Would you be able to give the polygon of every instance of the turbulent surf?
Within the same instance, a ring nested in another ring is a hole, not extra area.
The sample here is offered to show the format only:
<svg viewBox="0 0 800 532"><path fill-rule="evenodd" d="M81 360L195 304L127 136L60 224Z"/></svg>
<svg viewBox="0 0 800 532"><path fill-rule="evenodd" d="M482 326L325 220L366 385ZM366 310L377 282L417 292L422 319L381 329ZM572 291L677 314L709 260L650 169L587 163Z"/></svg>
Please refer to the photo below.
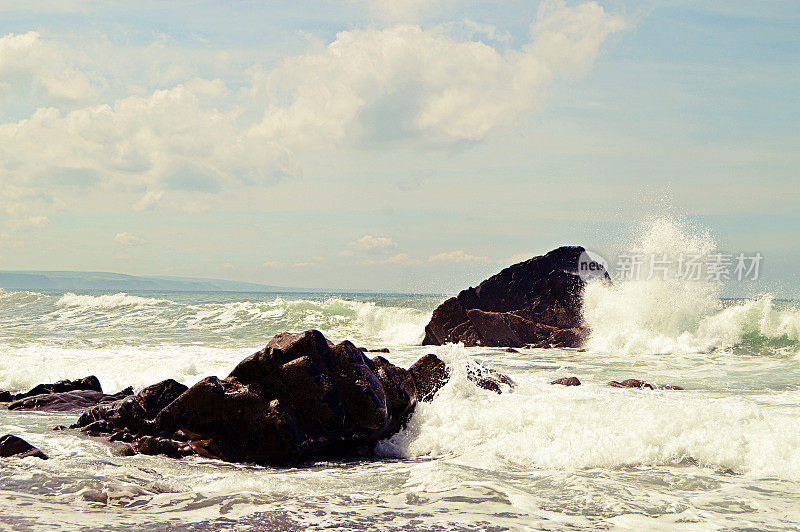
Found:
<svg viewBox="0 0 800 532"><path fill-rule="evenodd" d="M37 383L97 375L108 394L130 385L137 389L169 377L189 386L208 375L226 376L241 359L260 348L277 332L318 329L335 342L349 339L359 346L390 349L389 361L404 367L431 351L450 364L452 377L430 404L420 404L405 429L376 446L378 461L328 462L287 469L228 464L196 457L175 460L159 456L118 457L113 444L72 431L52 432L53 426L74 423L74 416L0 410L1 428L31 442L51 458L8 459L0 464L1 523L11 526L121 529L133 526L168 528L381 529L569 528L690 529L729 528L794 529L800 518L800 310L797 303L765 295L749 300L721 300L719 282L654 278L635 281L589 282L584 295L584 321L592 331L584 350L467 348L460 345L420 346L425 325L443 296L221 293L94 293L0 291L0 390L25 390ZM716 244L705 235L693 235L677 224L659 221L631 244L630 251L713 253ZM513 393L498 394L475 387L466 374L475 361L508 375L518 384ZM685 391L616 389L606 382L628 378L680 385ZM552 386L553 379L575 375L584 383L577 387Z"/></svg>

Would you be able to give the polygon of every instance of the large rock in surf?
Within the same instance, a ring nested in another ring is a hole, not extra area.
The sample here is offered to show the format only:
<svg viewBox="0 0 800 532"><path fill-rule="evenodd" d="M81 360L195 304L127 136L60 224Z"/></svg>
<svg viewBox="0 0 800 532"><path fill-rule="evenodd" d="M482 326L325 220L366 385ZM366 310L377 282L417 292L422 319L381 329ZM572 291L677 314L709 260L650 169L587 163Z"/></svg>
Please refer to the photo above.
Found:
<svg viewBox="0 0 800 532"><path fill-rule="evenodd" d="M380 356L371 359L347 340L335 346L318 331L313 330L298 334L283 333L274 337L265 348L240 362L226 378L207 377L188 389L174 381L165 381L144 389L137 395L112 403L98 405L84 412L76 425L91 434L112 433L111 440L130 442L129 452L183 456L193 454L230 461L277 465L368 454L376 442L399 431L412 413L418 401L431 399L448 378L447 366L433 355L426 355L409 370L395 366Z"/></svg>
<svg viewBox="0 0 800 532"><path fill-rule="evenodd" d="M434 312L430 322L426 327L423 345L439 345L462 342L467 346L522 347L529 345L540 347L579 347L587 333L581 322L582 295L585 284L578 274L579 258L585 250L581 247L561 247L548 253L511 266L484 281L474 288L470 287L442 303Z"/></svg>
<svg viewBox="0 0 800 532"><path fill-rule="evenodd" d="M25 458L31 456L43 459L48 459L47 455L21 438L10 434L0 437L0 457L4 458L9 457Z"/></svg>

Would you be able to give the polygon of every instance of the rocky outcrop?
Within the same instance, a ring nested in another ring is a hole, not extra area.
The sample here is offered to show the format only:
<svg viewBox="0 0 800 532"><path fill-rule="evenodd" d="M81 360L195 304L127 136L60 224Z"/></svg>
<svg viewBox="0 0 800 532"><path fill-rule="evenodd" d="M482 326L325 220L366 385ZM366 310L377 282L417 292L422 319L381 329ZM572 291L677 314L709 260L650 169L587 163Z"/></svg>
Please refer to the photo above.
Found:
<svg viewBox="0 0 800 532"><path fill-rule="evenodd" d="M0 402L10 402L38 395L69 392L85 390L93 391L102 393L102 389L99 380L93 375L74 380L63 380L48 384L39 384L32 389L23 393L13 394L7 391L0 392Z"/></svg>
<svg viewBox="0 0 800 532"><path fill-rule="evenodd" d="M30 396L11 402L8 406L8 410L27 410L40 411L63 412L81 411L98 404L108 403L116 401L133 394L132 388L128 388L116 394L107 395L95 390L82 390L59 393L48 393Z"/></svg>
<svg viewBox="0 0 800 532"><path fill-rule="evenodd" d="M577 273L579 258L584 251L583 247L562 247L548 253L511 266L479 284L476 288L470 288L447 300L434 311L430 322L426 327L423 345L438 345L461 342L467 346L522 347L532 345L538 347L575 347L580 346L588 333L581 323L581 307L584 282Z"/></svg>
<svg viewBox="0 0 800 532"><path fill-rule="evenodd" d="M110 440L128 442L128 453L161 454L177 457L195 454L229 461L276 465L369 454L376 442L399 431L412 413L418 401L429 401L447 381L449 373L445 364L432 354L424 356L408 370L395 366L380 356L371 359L349 341L334 345L318 331L311 330L300 334L283 333L274 337L265 348L240 362L226 378L209 377L188 388L170 379L146 388L134 396L110 403L97 405L83 413L75 425L90 434L111 434ZM488 371L482 378L487 382L511 382L504 376Z"/></svg>
<svg viewBox="0 0 800 532"><path fill-rule="evenodd" d="M4 458L9 457L23 458L32 456L47 460L49 458L40 450L21 438L10 434L0 437L0 457Z"/></svg>

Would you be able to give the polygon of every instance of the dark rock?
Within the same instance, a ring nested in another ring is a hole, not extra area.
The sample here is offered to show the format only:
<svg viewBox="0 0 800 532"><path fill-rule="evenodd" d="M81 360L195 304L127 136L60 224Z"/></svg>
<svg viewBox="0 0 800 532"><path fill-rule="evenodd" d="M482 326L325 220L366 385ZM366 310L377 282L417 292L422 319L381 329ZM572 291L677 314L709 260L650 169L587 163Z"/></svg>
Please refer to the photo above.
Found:
<svg viewBox="0 0 800 532"><path fill-rule="evenodd" d="M399 430L412 412L418 398L412 374L380 357L370 360L349 341L334 346L317 330L300 334L282 333L273 338L267 347L240 362L227 378L207 377L188 389L166 381L120 402L96 406L83 414L76 425L89 432L112 433L115 441L131 441L128 452L154 453L179 457L192 454L234 461L267 464L288 464L310 459L359 453L379 440Z"/></svg>
<svg viewBox="0 0 800 532"><path fill-rule="evenodd" d="M14 435L6 435L1 437L0 438L0 457L12 457L23 458L31 456L37 457L43 459L48 459L48 456L44 454L41 450L31 445L26 441Z"/></svg>
<svg viewBox="0 0 800 532"><path fill-rule="evenodd" d="M577 377L566 377L557 379L549 383L552 385L577 386L581 385L580 381Z"/></svg>
<svg viewBox="0 0 800 532"><path fill-rule="evenodd" d="M98 404L82 413L74 427L84 427L87 432L110 432L115 429L132 429L137 432L160 411L189 388L171 379L168 379L159 383L146 387L137 394L122 398L115 401Z"/></svg>
<svg viewBox="0 0 800 532"><path fill-rule="evenodd" d="M434 355L426 355L408 370L395 366L380 356L370 359L349 341L334 346L317 330L299 334L283 333L273 338L266 347L241 361L226 378L207 377L188 389L174 381L166 381L146 388L134 396L90 408L81 415L76 425L90 435L109 434L111 440L128 443L122 453L163 454L174 457L196 455L229 461L276 465L296 464L303 461L369 455L376 442L398 432L410 417L418 401L431 399L448 378L447 366ZM490 370L476 375L476 382L513 386L510 379Z"/></svg>
<svg viewBox="0 0 800 532"><path fill-rule="evenodd" d="M390 353L390 350L387 348L379 348L369 349L365 348L361 347L363 348L359 348L362 352L369 353Z"/></svg>
<svg viewBox="0 0 800 532"><path fill-rule="evenodd" d="M620 382L616 381L612 381L607 384L610 386L620 388L631 388L646 389L675 390L679 391L685 389L681 387L673 385L659 385L655 386L647 382L636 379L628 379Z"/></svg>
<svg viewBox="0 0 800 532"><path fill-rule="evenodd" d="M440 388L446 384L449 378L449 371L445 363L433 354L428 354L421 358L411 366L408 370L412 377L417 391L417 397L419 401L428 402L432 400L434 395Z"/></svg>
<svg viewBox="0 0 800 532"><path fill-rule="evenodd" d="M467 378L481 388L501 394L505 391L512 391L516 388L516 384L508 377L492 369L477 365L467 368ZM507 386L509 390L504 390L502 386Z"/></svg>
<svg viewBox="0 0 800 532"><path fill-rule="evenodd" d="M507 353L518 353L520 352L516 349L511 347L508 347L503 350L503 351Z"/></svg>
<svg viewBox="0 0 800 532"><path fill-rule="evenodd" d="M116 401L132 394L132 389L128 388L116 394L108 395L92 390L82 390L70 392L40 394L13 401L8 406L8 410L26 410L60 412L66 412L84 410L98 404Z"/></svg>
<svg viewBox="0 0 800 532"><path fill-rule="evenodd" d="M72 381L68 380L63 380L48 384L39 384L27 392L16 394L12 394L9 392L0 392L0 402L6 402L15 401L29 397L45 394L61 393L86 390L102 393L102 389L99 380L94 376L89 376Z"/></svg>
<svg viewBox="0 0 800 532"><path fill-rule="evenodd" d="M588 333L581 323L581 308L584 283L577 273L579 258L584 249L580 247L562 247L548 253L511 266L479 284L476 288L470 288L447 300L437 308L425 330L423 345L441 345L447 343L463 342L466 346L521 347L528 345L539 347L579 347Z"/></svg>
<svg viewBox="0 0 800 532"><path fill-rule="evenodd" d="M618 381L611 381L607 384L612 387L621 388L651 389L649 390L655 389L652 385L644 381L636 379L627 379L620 382Z"/></svg>

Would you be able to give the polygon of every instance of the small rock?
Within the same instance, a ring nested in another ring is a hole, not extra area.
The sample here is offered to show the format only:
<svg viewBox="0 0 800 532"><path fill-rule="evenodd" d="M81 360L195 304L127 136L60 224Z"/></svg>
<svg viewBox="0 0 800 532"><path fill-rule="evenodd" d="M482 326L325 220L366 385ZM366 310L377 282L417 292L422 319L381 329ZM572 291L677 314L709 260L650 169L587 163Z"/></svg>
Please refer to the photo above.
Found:
<svg viewBox="0 0 800 532"><path fill-rule="evenodd" d="M481 366L467 368L467 378L481 388L501 394L504 391L501 385L508 386L508 392L512 391L516 388L516 384L507 376L492 369Z"/></svg>
<svg viewBox="0 0 800 532"><path fill-rule="evenodd" d="M682 387L670 385L664 385L656 386L644 381L636 379L627 379L621 382L617 381L611 381L607 384L612 387L623 388L646 389L654 390L652 389L669 390L683 390Z"/></svg>
<svg viewBox="0 0 800 532"><path fill-rule="evenodd" d="M565 377L557 379L549 383L552 385L577 386L581 385L581 381L577 377L574 376L570 377Z"/></svg>
<svg viewBox="0 0 800 532"><path fill-rule="evenodd" d="M644 381L636 379L627 379L620 382L618 381L610 381L607 385L618 388L622 388L651 389L651 390L655 388L652 385Z"/></svg>
<svg viewBox="0 0 800 532"><path fill-rule="evenodd" d="M0 457L12 457L23 458L32 456L44 459L48 459L47 455L37 448L33 446L26 441L14 435L6 435L0 438Z"/></svg>

